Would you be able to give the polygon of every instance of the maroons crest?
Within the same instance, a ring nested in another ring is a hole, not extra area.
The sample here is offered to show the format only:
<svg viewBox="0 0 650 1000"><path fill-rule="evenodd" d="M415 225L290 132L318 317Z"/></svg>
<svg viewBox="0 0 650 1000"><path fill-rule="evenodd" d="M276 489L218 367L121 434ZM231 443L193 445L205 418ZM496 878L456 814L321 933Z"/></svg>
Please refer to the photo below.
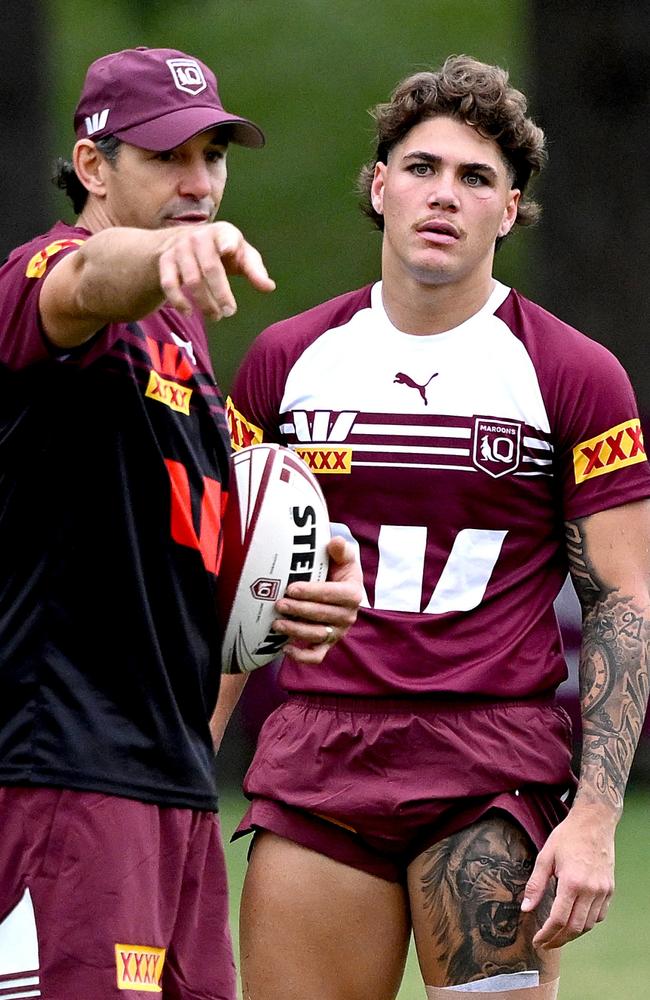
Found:
<svg viewBox="0 0 650 1000"><path fill-rule="evenodd" d="M521 459L521 449L522 423L518 421L504 420L498 418L474 417L472 456L474 466L494 478L499 478L509 473L513 473L519 466Z"/></svg>

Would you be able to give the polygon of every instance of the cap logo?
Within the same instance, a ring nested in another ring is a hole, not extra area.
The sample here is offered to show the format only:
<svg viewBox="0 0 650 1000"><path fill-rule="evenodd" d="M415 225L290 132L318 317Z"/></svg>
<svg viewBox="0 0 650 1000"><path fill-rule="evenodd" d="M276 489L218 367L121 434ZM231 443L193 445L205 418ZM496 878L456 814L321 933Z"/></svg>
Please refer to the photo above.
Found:
<svg viewBox="0 0 650 1000"><path fill-rule="evenodd" d="M101 130L105 127L109 114L110 109L106 108L100 112L96 112L85 118L86 129L89 136Z"/></svg>
<svg viewBox="0 0 650 1000"><path fill-rule="evenodd" d="M207 84L201 68L195 60L183 58L175 58L166 60L173 78L175 86L180 90L195 96L207 88Z"/></svg>

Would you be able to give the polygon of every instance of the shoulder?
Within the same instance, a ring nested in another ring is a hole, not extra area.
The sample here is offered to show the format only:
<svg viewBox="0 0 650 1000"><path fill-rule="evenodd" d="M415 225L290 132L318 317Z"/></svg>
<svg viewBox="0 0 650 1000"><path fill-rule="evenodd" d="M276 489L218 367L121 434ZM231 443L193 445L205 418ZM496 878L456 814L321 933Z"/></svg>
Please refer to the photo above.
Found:
<svg viewBox="0 0 650 1000"><path fill-rule="evenodd" d="M317 305L307 310L271 325L261 332L252 345L262 349L275 349L279 346L294 349L304 349L322 334L345 325L362 309L369 308L371 299L371 284L362 288L345 293Z"/></svg>
<svg viewBox="0 0 650 1000"><path fill-rule="evenodd" d="M623 371L622 366L614 354L602 345L512 288L510 292L494 315L505 323L513 335L521 341L539 372L551 367L556 378L563 373L567 375L584 375L587 371L586 365L593 372L594 367L614 371Z"/></svg>
<svg viewBox="0 0 650 1000"><path fill-rule="evenodd" d="M51 347L43 332L39 309L40 295L46 278L61 260L77 249L89 236L88 232L58 222L52 229L15 248L0 268L0 357L3 363L16 368L21 368L36 361L51 357Z"/></svg>
<svg viewBox="0 0 650 1000"><path fill-rule="evenodd" d="M290 374L309 354L310 350L325 334L345 327L359 311L370 307L371 285L361 289L343 294L266 328L253 342L240 365L234 382L231 401L231 424L244 425L250 430L263 432L267 439L278 440L278 414L282 408L282 401ZM233 439L237 441L237 435L233 432Z"/></svg>
<svg viewBox="0 0 650 1000"><path fill-rule="evenodd" d="M44 277L48 269L69 253L74 250L88 239L89 233L85 230L59 222L46 232L38 235L13 250L0 269L0 278L7 272L22 274L25 279L38 279Z"/></svg>

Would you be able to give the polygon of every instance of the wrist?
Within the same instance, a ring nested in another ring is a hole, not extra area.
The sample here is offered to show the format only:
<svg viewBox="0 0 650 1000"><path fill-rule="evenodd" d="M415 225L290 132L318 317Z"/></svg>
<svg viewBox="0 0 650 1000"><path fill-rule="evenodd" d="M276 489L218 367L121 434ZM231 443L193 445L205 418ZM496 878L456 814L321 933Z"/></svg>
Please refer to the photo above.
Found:
<svg viewBox="0 0 650 1000"><path fill-rule="evenodd" d="M589 785L583 785L579 784L576 793L571 809L572 812L581 812L588 813L592 822L611 825L614 829L620 820L622 813L622 796L620 802L615 802L610 798L600 793Z"/></svg>

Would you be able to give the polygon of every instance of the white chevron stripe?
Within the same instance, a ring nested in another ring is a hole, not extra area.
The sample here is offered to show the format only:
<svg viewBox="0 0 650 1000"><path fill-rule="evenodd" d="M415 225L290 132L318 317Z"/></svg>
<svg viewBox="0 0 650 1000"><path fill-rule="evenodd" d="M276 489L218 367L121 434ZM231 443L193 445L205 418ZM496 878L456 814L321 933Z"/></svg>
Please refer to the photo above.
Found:
<svg viewBox="0 0 650 1000"><path fill-rule="evenodd" d="M419 425L404 423L393 425L386 424L356 423L352 429L351 434L374 436L410 436L436 437L471 438L471 428L459 427L424 425Z"/></svg>
<svg viewBox="0 0 650 1000"><path fill-rule="evenodd" d="M26 970L34 970L39 968L39 959L38 940L34 910L29 889L25 889L21 900L0 924L0 977L14 974L18 976ZM41 995L38 993L29 995Z"/></svg>
<svg viewBox="0 0 650 1000"><path fill-rule="evenodd" d="M35 991L24 992L24 991L6 994L4 993L0 993L0 1000L21 1000L25 998L39 997L42 996L40 989Z"/></svg>
<svg viewBox="0 0 650 1000"><path fill-rule="evenodd" d="M410 445L400 445L391 443L389 446L380 443L363 445L354 443L353 448L354 453L363 452L385 453L387 451L397 454L429 454L456 455L469 456L469 448L463 448L441 447L421 445L414 446ZM332 447L332 445L314 445L311 447Z"/></svg>
<svg viewBox="0 0 650 1000"><path fill-rule="evenodd" d="M0 1000L2 1000L4 995L2 991L13 988L24 987L38 985L40 981L39 976L27 976L25 977L19 977L6 980L0 980Z"/></svg>

